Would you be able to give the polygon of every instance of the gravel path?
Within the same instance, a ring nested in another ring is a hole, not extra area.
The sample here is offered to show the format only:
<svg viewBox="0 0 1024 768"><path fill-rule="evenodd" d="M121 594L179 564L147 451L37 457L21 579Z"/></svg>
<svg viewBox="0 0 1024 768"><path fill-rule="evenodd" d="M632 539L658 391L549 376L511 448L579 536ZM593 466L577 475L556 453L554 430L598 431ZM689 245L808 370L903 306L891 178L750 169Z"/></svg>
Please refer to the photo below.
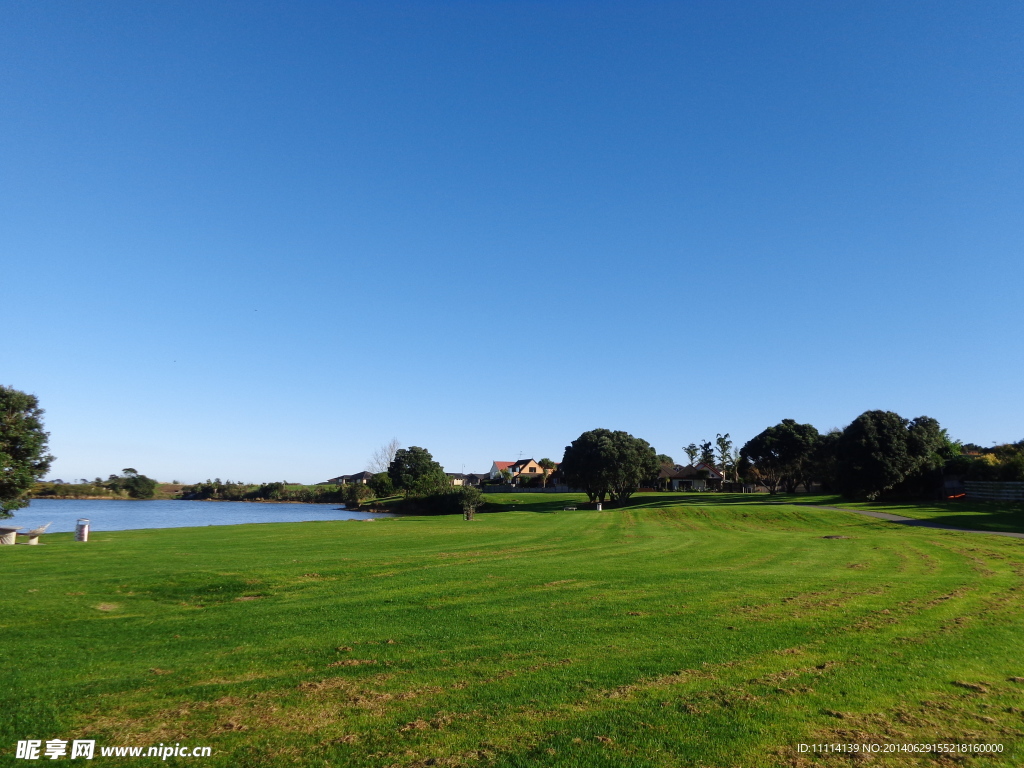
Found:
<svg viewBox="0 0 1024 768"><path fill-rule="evenodd" d="M832 506L824 506L808 504L802 505L818 509L841 511L848 512L911 526L944 530L965 533L976 533L1017 538L1024 538L1024 533L964 529L918 519L910 518L889 513L854 509Z"/></svg>

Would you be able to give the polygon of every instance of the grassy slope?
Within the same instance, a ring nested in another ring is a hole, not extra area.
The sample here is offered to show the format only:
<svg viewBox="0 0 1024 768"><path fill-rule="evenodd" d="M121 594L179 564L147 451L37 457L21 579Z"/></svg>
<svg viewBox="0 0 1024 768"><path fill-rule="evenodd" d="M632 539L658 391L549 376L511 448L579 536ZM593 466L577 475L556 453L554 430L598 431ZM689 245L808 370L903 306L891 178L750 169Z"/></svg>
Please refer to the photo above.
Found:
<svg viewBox="0 0 1024 768"><path fill-rule="evenodd" d="M1024 676L1024 540L900 527L839 512L764 504L765 499L651 496L628 510L558 512L566 500L527 494L499 499L517 511L479 516L472 524L454 517L101 533L84 546L59 533L44 538L47 547L3 547L5 585L2 627L8 659L0 678L2 753L10 756L16 739L87 736L107 745L173 742L214 745L208 766L309 765L673 766L792 765L794 743L827 740L999 742L1006 746L1002 758L974 760L975 765L1019 765L1024 759L1024 685L1008 679ZM905 757L872 765L915 765Z"/></svg>
<svg viewBox="0 0 1024 768"><path fill-rule="evenodd" d="M966 529L1018 532L1024 532L1024 505L1019 503L974 501L968 499L919 503L890 501L872 502L852 502L839 496L808 496L780 497L792 501L883 512Z"/></svg>

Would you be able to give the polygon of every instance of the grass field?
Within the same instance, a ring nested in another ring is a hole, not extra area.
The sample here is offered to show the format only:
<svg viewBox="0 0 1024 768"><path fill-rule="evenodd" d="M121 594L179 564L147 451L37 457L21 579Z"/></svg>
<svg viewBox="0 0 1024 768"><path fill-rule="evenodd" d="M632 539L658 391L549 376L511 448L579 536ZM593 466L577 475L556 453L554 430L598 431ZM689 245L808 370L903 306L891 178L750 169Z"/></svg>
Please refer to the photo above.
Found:
<svg viewBox="0 0 1024 768"><path fill-rule="evenodd" d="M796 744L832 742L1002 744L1002 755L966 758L877 754L869 765L1022 765L1024 757L1024 540L899 526L848 513L766 502L766 498L650 495L625 510L560 512L570 497L527 495L496 498L509 510L467 522L454 517L96 533L88 544L75 544L68 533L45 536L41 546L0 549L4 586L0 631L7 659L0 677L0 759L11 762L17 739L96 738L99 745L210 744L213 758L165 760L167 765L241 766L757 766L862 764L851 757L798 754ZM125 759L96 757L92 764L123 764Z"/></svg>
<svg viewBox="0 0 1024 768"><path fill-rule="evenodd" d="M889 513L959 528L1024 533L1024 504L962 500L940 501L924 503L900 502L850 502L838 496L814 497L814 503ZM792 497L803 501L805 497Z"/></svg>

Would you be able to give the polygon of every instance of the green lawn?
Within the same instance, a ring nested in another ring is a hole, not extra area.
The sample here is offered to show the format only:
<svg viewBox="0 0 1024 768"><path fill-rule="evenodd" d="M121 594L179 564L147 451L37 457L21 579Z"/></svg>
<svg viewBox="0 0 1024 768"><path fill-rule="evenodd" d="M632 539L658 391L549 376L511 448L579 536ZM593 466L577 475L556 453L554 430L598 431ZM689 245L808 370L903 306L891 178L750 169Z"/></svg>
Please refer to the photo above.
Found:
<svg viewBox="0 0 1024 768"><path fill-rule="evenodd" d="M970 766L1024 764L1024 540L914 528L752 496L651 494L625 510L565 512L561 507L581 497L526 494L488 498L509 510L468 521L452 517L96 533L88 544L75 544L68 533L44 536L44 546L0 548L5 587L0 625L7 659L0 676L0 760L30 766L12 755L18 738L96 738L99 745L210 744L212 759L168 758L166 765L244 766L797 766L855 764L846 757L815 758L795 752L798 743L998 743L1003 755L969 759ZM878 755L869 765L956 765L917 757Z"/></svg>
<svg viewBox="0 0 1024 768"><path fill-rule="evenodd" d="M966 499L923 503L883 501L879 502L850 502L838 496L823 496L819 497L806 497L815 499L814 503L850 508L884 512L960 528L1024 533L1024 504L1017 503L974 501ZM805 497L785 497L802 501Z"/></svg>

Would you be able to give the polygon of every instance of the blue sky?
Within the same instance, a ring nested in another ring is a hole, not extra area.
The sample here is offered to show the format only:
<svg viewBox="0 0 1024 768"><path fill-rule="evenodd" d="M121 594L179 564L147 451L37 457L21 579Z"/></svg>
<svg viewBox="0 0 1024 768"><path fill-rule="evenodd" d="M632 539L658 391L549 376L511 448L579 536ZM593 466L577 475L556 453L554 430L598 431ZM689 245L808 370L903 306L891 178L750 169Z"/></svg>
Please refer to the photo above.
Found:
<svg viewBox="0 0 1024 768"><path fill-rule="evenodd" d="M1018 3L858 2L822 3L144 3L0 2L0 275L4 312L0 382L36 393L46 409L57 478L105 476L129 465L159 479L317 480L362 469L373 448L391 438L430 449L449 471L485 470L493 459L555 457L581 432L598 426L629 431L678 459L686 443L727 431L740 443L783 418L840 428L868 408L935 417L958 439L987 444L1024 438L1020 383L1024 372L1024 7Z"/></svg>

